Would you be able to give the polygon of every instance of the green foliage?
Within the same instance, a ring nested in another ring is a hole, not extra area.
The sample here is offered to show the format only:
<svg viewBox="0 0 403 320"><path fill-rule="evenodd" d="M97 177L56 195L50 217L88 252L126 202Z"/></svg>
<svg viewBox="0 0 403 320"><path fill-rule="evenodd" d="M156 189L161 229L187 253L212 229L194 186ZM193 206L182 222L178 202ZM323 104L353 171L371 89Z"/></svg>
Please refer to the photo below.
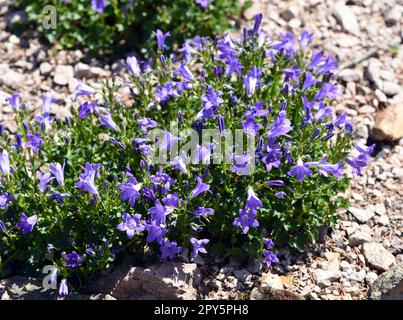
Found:
<svg viewBox="0 0 403 320"><path fill-rule="evenodd" d="M13 2L14 7L25 9L31 22L52 43L56 43L61 47L69 49L79 47L86 49L92 55L98 56L122 53L129 48L140 50L154 45L154 40L150 36L154 30L160 29L165 32L170 31L173 40L180 42L187 38L197 35L206 36L225 30L233 26L232 17L239 15L240 6L237 0L224 0L214 1L205 9L192 0L107 0L108 5L101 14L91 8L91 0L73 0L69 1L55 0L50 1L44 0L17 0ZM57 27L53 29L44 29L42 22L47 18L49 12L44 9L47 4L55 6L57 13Z"/></svg>

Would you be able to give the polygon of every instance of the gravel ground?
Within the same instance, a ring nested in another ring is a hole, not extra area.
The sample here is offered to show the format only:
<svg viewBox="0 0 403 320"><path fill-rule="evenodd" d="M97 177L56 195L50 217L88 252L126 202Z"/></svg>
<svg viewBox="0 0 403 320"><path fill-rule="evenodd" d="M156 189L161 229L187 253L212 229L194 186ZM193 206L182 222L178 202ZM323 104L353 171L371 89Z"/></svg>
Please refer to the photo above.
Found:
<svg viewBox="0 0 403 320"><path fill-rule="evenodd" d="M264 15L263 28L270 34L288 31L300 34L305 28L315 33L314 46L335 56L339 62L339 70L337 76L340 81L342 94L335 108L351 116L355 123L357 139L364 143L371 143L374 136L374 127L379 118L391 113L390 108L395 108L401 115L389 117L383 130L392 130L387 141L377 141L376 152L371 163L359 177L355 176L347 195L351 201L351 207L345 212L340 212L342 219L337 228L324 237L323 243L303 254L297 254L286 249L280 250L279 255L281 263L273 267L270 272L261 274L257 270L262 261L251 261L248 266L241 267L235 262L216 261L214 266L202 265L201 269L205 276L204 282L199 289L204 299L238 299L242 291L259 284L281 289L285 288L308 299L365 299L370 286L380 274L395 264L403 261L403 144L401 123L403 106L403 52L401 45L403 36L402 21L403 7L395 0L351 0L347 2L322 1L318 0L271 1L253 1L253 6L243 13L243 22L248 23L261 11ZM88 60L81 51L59 51L40 43L38 34L28 30L18 37L10 33L7 28L15 19L26 19L22 13L8 14L8 1L0 0L0 120L11 133L16 131L11 111L1 100L4 93L20 92L23 101L28 101L31 111L41 107L43 94L52 90L59 101L55 114L61 117L67 114L73 104L73 94L77 76L95 87L113 73L124 79L123 64L119 61L107 66L96 60Z"/></svg>

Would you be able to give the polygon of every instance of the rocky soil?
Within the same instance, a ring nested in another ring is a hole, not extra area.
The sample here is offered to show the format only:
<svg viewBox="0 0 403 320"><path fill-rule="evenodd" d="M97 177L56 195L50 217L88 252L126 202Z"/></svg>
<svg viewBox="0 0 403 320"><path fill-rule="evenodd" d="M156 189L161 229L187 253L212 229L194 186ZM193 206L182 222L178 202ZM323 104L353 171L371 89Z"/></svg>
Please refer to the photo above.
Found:
<svg viewBox="0 0 403 320"><path fill-rule="evenodd" d="M315 33L314 44L317 49L324 50L338 58L339 64L338 77L342 94L336 106L337 110L344 111L354 119L356 129L355 136L363 143L376 143L376 152L373 156L373 160L360 177L354 177L351 187L347 194L352 206L345 212L340 212L342 220L335 230L324 230L322 243L301 255L283 248L279 253L280 263L269 272L259 273L261 260L250 261L248 265L242 266L234 261L218 260L212 265L197 260L199 267L194 264L185 264L180 268L188 270L175 280L166 280L156 284L148 278L139 281L139 270L120 271L118 283L125 283L126 292L115 287L104 293L98 286L98 295L82 296L78 298L112 299L114 294L119 298L148 297L167 298L151 291L150 286L164 283L169 287L179 288L174 294L176 298L227 299L257 298L354 299L366 299L371 286L382 273L403 262L403 101L403 51L401 47L403 37L402 18L403 7L398 0L357 0L341 1L301 0L291 1L269 0L255 1L252 7L243 12L244 23L251 21L257 13L264 13L264 28L269 34L288 31L300 34L304 28ZM108 66L99 61L87 59L81 51L58 51L40 42L38 35L28 30L18 37L9 31L12 23L26 19L23 13L8 13L8 1L0 0L0 120L10 132L16 131L10 110L3 102L4 95L17 91L33 110L41 107L43 94L51 90L59 101L53 111L56 115L65 116L73 105L73 93L76 83L75 77L83 79L95 87L104 79L115 73L124 80L123 66L120 60ZM24 278L16 278L0 281L0 299L20 299L29 292L40 292L40 286ZM379 283L369 296L380 297L382 289L373 294ZM386 272L378 282L383 283L388 277ZM265 292L255 291L262 286L267 288ZM167 274L159 270L163 279ZM136 281L128 285L125 281Z"/></svg>

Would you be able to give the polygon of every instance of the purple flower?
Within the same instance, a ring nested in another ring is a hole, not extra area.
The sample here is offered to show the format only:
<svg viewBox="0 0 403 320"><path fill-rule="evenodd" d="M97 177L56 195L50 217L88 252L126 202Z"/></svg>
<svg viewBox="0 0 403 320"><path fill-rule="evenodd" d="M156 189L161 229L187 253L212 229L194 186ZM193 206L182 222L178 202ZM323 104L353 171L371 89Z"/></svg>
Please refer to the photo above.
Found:
<svg viewBox="0 0 403 320"><path fill-rule="evenodd" d="M198 253L207 253L205 246L206 245L210 242L209 241L208 239L201 239L199 240L193 237L189 239L193 247L193 251L192 254L193 258L197 257L198 255Z"/></svg>
<svg viewBox="0 0 403 320"><path fill-rule="evenodd" d="M191 82L195 80L195 79L192 73L186 64L187 63L182 63L175 71L175 73L183 76L186 80L191 81Z"/></svg>
<svg viewBox="0 0 403 320"><path fill-rule="evenodd" d="M237 174L238 175L248 175L251 169L251 162L252 160L250 154L247 152L241 155L233 155L234 165L231 170L232 172Z"/></svg>
<svg viewBox="0 0 403 320"><path fill-rule="evenodd" d="M161 252L161 258L164 259L171 259L175 258L176 255L182 252L182 247L179 247L175 241L171 242L167 240L165 240L163 244L160 248Z"/></svg>
<svg viewBox="0 0 403 320"><path fill-rule="evenodd" d="M259 226L259 222L255 219L256 215L256 211L252 210L248 213L246 209L240 209L239 212L239 217L234 220L233 225L233 226L237 227L241 227L242 230L245 235L248 232L250 227L254 227L255 228Z"/></svg>
<svg viewBox="0 0 403 320"><path fill-rule="evenodd" d="M309 163L303 163L300 157L297 161L296 165L292 167L292 168L288 173L289 176L296 176L296 177L298 181L302 181L306 176L310 176L312 175L312 171L309 169L310 165Z"/></svg>
<svg viewBox="0 0 403 320"><path fill-rule="evenodd" d="M170 32L165 33L165 34L160 30L159 29L155 32L153 32L157 39L158 49L162 51L163 51L168 48L167 47L165 44L166 39L170 36Z"/></svg>
<svg viewBox="0 0 403 320"><path fill-rule="evenodd" d="M132 239L134 236L135 232L141 232L145 230L145 229L144 225L142 225L140 220L142 215L138 214L134 214L133 217L129 214L125 212L122 213L122 218L123 222L121 223L116 227L119 231L126 232L128 239Z"/></svg>
<svg viewBox="0 0 403 320"><path fill-rule="evenodd" d="M49 199L50 198L57 201L59 204L64 205L64 200L69 197L70 197L70 195L66 193L61 193L57 192L55 193L54 193L50 195L49 194Z"/></svg>
<svg viewBox="0 0 403 320"><path fill-rule="evenodd" d="M58 163L51 163L50 166L50 171L54 176L59 185L64 186L64 167L65 165L62 166Z"/></svg>
<svg viewBox="0 0 403 320"><path fill-rule="evenodd" d="M196 179L196 187L192 190L190 194L190 198L193 198L199 196L199 195L208 191L209 191L210 187L211 186L202 182L202 179L199 175Z"/></svg>
<svg viewBox="0 0 403 320"><path fill-rule="evenodd" d="M265 117L270 112L261 108L264 106L264 102L262 101L257 101L254 106L248 106L248 110L244 115L244 117L254 117L252 118L259 117Z"/></svg>
<svg viewBox="0 0 403 320"><path fill-rule="evenodd" d="M170 190L171 186L175 184L176 181L172 178L171 178L169 174L163 172L163 170L161 166L159 170L155 175L150 176L150 180L153 184L153 188L154 186L158 191L159 192L163 194L167 194L167 191Z"/></svg>
<svg viewBox="0 0 403 320"><path fill-rule="evenodd" d="M56 98L55 99L52 92L46 92L43 97L42 112L44 114L48 113L50 110L50 106L54 103L58 101Z"/></svg>
<svg viewBox="0 0 403 320"><path fill-rule="evenodd" d="M51 173L50 172L46 172L44 175L41 171L38 170L36 173L36 175L39 181L39 186L38 186L40 191L45 192L46 188L47 190L47 185L50 181L54 179L54 177L51 177Z"/></svg>
<svg viewBox="0 0 403 320"><path fill-rule="evenodd" d="M343 178L343 173L344 169L341 164L341 161L336 164L331 164L327 162L327 157L325 156L320 162L317 166L318 170L320 174L327 177L329 173L339 178Z"/></svg>
<svg viewBox="0 0 403 320"><path fill-rule="evenodd" d="M91 0L91 9L98 12L99 14L103 13L105 7L109 5L106 1L102 0Z"/></svg>
<svg viewBox="0 0 403 320"><path fill-rule="evenodd" d="M294 43L294 39L293 35L289 32L285 33L287 34L280 33L280 41L273 43L271 47L279 52L284 56L288 56L291 61L294 57L294 50L295 52Z"/></svg>
<svg viewBox="0 0 403 320"><path fill-rule="evenodd" d="M152 217L152 221L154 221L159 224L166 224L166 216L172 212L174 208L170 207L166 207L161 204L159 200L156 200L155 202L155 206L148 209L148 213L150 213Z"/></svg>
<svg viewBox="0 0 403 320"><path fill-rule="evenodd" d="M175 97L179 97L179 94L175 87L177 85L173 82L167 82L162 86L157 84L156 91L154 94L154 97L159 100L161 104L164 104L169 100Z"/></svg>
<svg viewBox="0 0 403 320"><path fill-rule="evenodd" d="M148 128L154 128L158 126L158 123L155 121L149 118L145 118L137 120L139 125L140 125L141 129L144 134L146 134L148 130Z"/></svg>
<svg viewBox="0 0 403 320"><path fill-rule="evenodd" d="M186 166L186 159L184 155L180 155L182 156L176 156L173 161L170 162L170 165L174 167L180 171L181 172L185 174L188 172Z"/></svg>
<svg viewBox="0 0 403 320"><path fill-rule="evenodd" d="M337 85L335 85L331 83L325 82L327 83L324 83L319 91L315 96L314 98L315 100L319 100L323 99L328 98L332 99L338 96L338 94L339 94Z"/></svg>
<svg viewBox="0 0 403 320"><path fill-rule="evenodd" d="M137 57L131 56L126 59L126 65L133 77L138 77L141 73L140 67L136 58Z"/></svg>
<svg viewBox="0 0 403 320"><path fill-rule="evenodd" d="M279 187L284 186L284 181L282 180L272 180L267 183L269 187L270 186Z"/></svg>
<svg viewBox="0 0 403 320"><path fill-rule="evenodd" d="M67 280L62 278L61 283L59 287L59 296L64 297L68 295L69 293L68 289Z"/></svg>
<svg viewBox="0 0 403 320"><path fill-rule="evenodd" d="M245 207L254 211L263 206L262 202L261 201L257 196L253 190L252 187L248 187L247 194L247 198L246 202Z"/></svg>
<svg viewBox="0 0 403 320"><path fill-rule="evenodd" d="M265 238L264 240L263 238L263 243L265 244L268 249L270 249L274 247L274 243L271 239Z"/></svg>
<svg viewBox="0 0 403 320"><path fill-rule="evenodd" d="M260 124L256 123L254 118L252 117L248 117L246 121L241 121L241 123L243 127L243 132L252 136L256 136L257 135L259 130L263 128L264 127Z"/></svg>
<svg viewBox="0 0 403 320"><path fill-rule="evenodd" d="M280 199L283 199L285 197L286 193L284 191L280 191L280 192L275 193L275 196Z"/></svg>
<svg viewBox="0 0 403 320"><path fill-rule="evenodd" d="M207 89L207 93L202 95L201 98L203 105L204 108L209 108L211 107L218 108L219 106L223 101L224 100L220 97L222 94L222 92L220 91L215 92L212 87L210 87Z"/></svg>
<svg viewBox="0 0 403 320"><path fill-rule="evenodd" d="M139 192L142 186L142 184L138 183L136 179L132 176L126 183L122 184L119 185L119 189L121 190L120 197L121 201L128 201L131 206L134 206L135 202L136 199L140 197L140 193Z"/></svg>
<svg viewBox="0 0 403 320"><path fill-rule="evenodd" d="M78 80L78 84L77 84L75 96L75 100L80 96L88 96L93 94L97 91L91 87L87 85L82 83Z"/></svg>
<svg viewBox="0 0 403 320"><path fill-rule="evenodd" d="M234 72L239 76L241 75L243 67L241 63L237 57L228 57L226 60L226 66L225 71L224 73L226 77L231 77L231 76Z"/></svg>
<svg viewBox="0 0 403 320"><path fill-rule="evenodd" d="M164 235L168 232L168 230L161 226L155 223L157 222L153 221L150 223L145 225L145 228L148 233L146 240L149 243L155 241L159 244L161 245L163 243L163 239Z"/></svg>
<svg viewBox="0 0 403 320"><path fill-rule="evenodd" d="M195 0L196 4L199 4L203 9L207 9L209 4L215 0Z"/></svg>
<svg viewBox="0 0 403 320"><path fill-rule="evenodd" d="M269 138L268 142L265 146L265 150L261 152L262 162L266 165L266 169L269 173L273 168L279 168L281 165L280 158L282 154L280 146L275 143L275 138Z"/></svg>
<svg viewBox="0 0 403 320"><path fill-rule="evenodd" d="M48 132L51 127L51 124L54 118L54 117L49 114L50 113L46 113L44 114L35 116L35 121L41 125L42 130Z"/></svg>
<svg viewBox="0 0 403 320"><path fill-rule="evenodd" d="M79 176L80 181L75 184L75 187L86 191L92 195L93 195L96 200L98 197L98 191L95 185L95 178L99 175L98 171L100 167L100 164L94 164L87 162L84 168L85 172Z"/></svg>
<svg viewBox="0 0 403 320"><path fill-rule="evenodd" d="M113 122L112 116L110 112L107 113L107 114L100 117L101 123L110 129L116 131L118 131L118 127L114 121Z"/></svg>
<svg viewBox="0 0 403 320"><path fill-rule="evenodd" d="M217 116L218 127L220 132L223 135L224 134L225 126L224 118L221 116Z"/></svg>
<svg viewBox="0 0 403 320"><path fill-rule="evenodd" d="M43 140L42 140L39 132L34 135L27 133L26 136L28 140L24 145L25 148L31 148L31 150L35 153L37 153L39 148L43 146L44 144Z"/></svg>
<svg viewBox="0 0 403 320"><path fill-rule="evenodd" d="M76 251L72 251L71 253L67 254L66 255L66 266L68 267L75 268L82 263L83 259L83 257L79 255Z"/></svg>
<svg viewBox="0 0 403 320"><path fill-rule="evenodd" d="M333 114L333 112L332 108L328 107L325 107L325 105L322 100L319 104L319 108L315 115L314 116L315 121L318 122L322 121L324 118L328 117L332 118Z"/></svg>
<svg viewBox="0 0 403 320"><path fill-rule="evenodd" d="M298 67L294 67L291 69L284 69L285 78L285 82L289 82L291 80L297 82L298 82L299 78L298 79L299 75L303 72Z"/></svg>
<svg viewBox="0 0 403 320"><path fill-rule="evenodd" d="M22 229L22 233L24 236L31 232L32 232L33 229L37 222L37 216L35 215L28 217L23 213L20 214L21 221L17 223L17 227L21 228Z"/></svg>
<svg viewBox="0 0 403 320"><path fill-rule="evenodd" d="M173 135L168 131L164 131L164 136L160 145L160 150L165 150L170 151L173 147L177 145L178 141L181 141L182 139L178 137Z"/></svg>
<svg viewBox="0 0 403 320"><path fill-rule="evenodd" d="M251 70L247 72L246 76L243 76L243 84L244 84L247 95L249 97L254 94L258 86L260 86L260 79L262 75L262 68L254 66L252 66Z"/></svg>
<svg viewBox="0 0 403 320"><path fill-rule="evenodd" d="M313 36L314 33L308 34L310 33L306 30L304 30L301 35L300 40L300 48L302 49L306 48L310 41L311 43Z"/></svg>
<svg viewBox="0 0 403 320"><path fill-rule="evenodd" d="M266 262L267 267L269 267L274 263L278 263L279 261L279 260L276 255L272 251L268 250L263 250L264 260L265 264Z"/></svg>
<svg viewBox="0 0 403 320"><path fill-rule="evenodd" d="M78 110L78 114L81 119L83 119L88 116L91 112L92 111L98 114L100 111L98 107L92 102L89 102L87 101L80 105L80 106Z"/></svg>
<svg viewBox="0 0 403 320"><path fill-rule="evenodd" d="M210 215L214 215L214 209L211 208L199 207L197 209L193 211L193 215L198 218L206 217L206 216Z"/></svg>
<svg viewBox="0 0 403 320"><path fill-rule="evenodd" d="M267 135L269 138L273 138L284 135L288 137L287 133L291 131L293 127L291 125L291 121L287 119L286 118L286 111L282 109L279 113L278 118L272 122L269 128Z"/></svg>
<svg viewBox="0 0 403 320"><path fill-rule="evenodd" d="M361 175L361 168L365 167L370 160L370 155L373 151L375 147L375 144L372 145L367 147L368 146L358 145L360 144L355 144L355 149L359 151L359 155L355 157L354 158L350 156L346 158L347 163L353 168L353 172L359 175Z"/></svg>
<svg viewBox="0 0 403 320"><path fill-rule="evenodd" d="M302 91L305 91L311 87L316 83L320 81L311 75L313 74L309 73L311 72L306 72L305 77L302 88Z"/></svg>
<svg viewBox="0 0 403 320"><path fill-rule="evenodd" d="M171 207L178 208L179 202L178 194L174 193L175 194L169 194L165 197L167 198L163 198L162 201L165 206Z"/></svg>
<svg viewBox="0 0 403 320"><path fill-rule="evenodd" d="M3 221L1 219L0 221L0 232L6 232L6 227Z"/></svg>
<svg viewBox="0 0 403 320"><path fill-rule="evenodd" d="M13 93L13 94L9 96L5 99L15 110L19 110L20 104L20 94L18 93Z"/></svg>
<svg viewBox="0 0 403 320"><path fill-rule="evenodd" d="M211 144L207 144L205 145L197 145L196 148L196 156L192 158L192 163L199 163L208 164L210 163L211 151Z"/></svg>
<svg viewBox="0 0 403 320"><path fill-rule="evenodd" d="M3 175L7 175L9 174L11 170L9 160L9 155L7 151L7 150L4 149L1 153L0 156L0 170Z"/></svg>
<svg viewBox="0 0 403 320"><path fill-rule="evenodd" d="M0 208L5 208L14 198L12 194L8 192L5 193L1 194L0 195Z"/></svg>
<svg viewBox="0 0 403 320"><path fill-rule="evenodd" d="M315 72L320 74L324 74L330 72L335 69L336 69L337 64L336 60L330 57L323 57L321 53L322 52L316 52L312 57L311 62L309 66L312 70L315 69Z"/></svg>

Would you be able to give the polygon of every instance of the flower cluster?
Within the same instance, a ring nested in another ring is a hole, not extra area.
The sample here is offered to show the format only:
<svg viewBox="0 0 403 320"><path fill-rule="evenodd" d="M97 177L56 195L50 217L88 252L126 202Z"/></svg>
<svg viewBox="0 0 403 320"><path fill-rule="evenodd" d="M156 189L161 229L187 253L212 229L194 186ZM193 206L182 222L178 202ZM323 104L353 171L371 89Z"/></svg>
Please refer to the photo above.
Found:
<svg viewBox="0 0 403 320"><path fill-rule="evenodd" d="M320 226L334 224L337 220L336 210L347 203L339 192L347 189L350 170L358 174L370 159L373 146L352 145L352 124L345 114L336 115L331 104L338 91L333 75L336 61L317 52L311 54L307 47L313 35L305 31L299 39L290 34L280 34L279 40L271 39L260 27L262 15L258 15L253 28L245 31L238 40L226 35L213 39L198 37L186 41L176 55L166 55L168 33L157 30L158 54L153 61L139 61L133 57L126 59L127 67L132 79L131 83L118 84L115 80L107 81L101 91L79 82L76 92L77 109L63 121L49 116L49 105L56 103L51 93L46 95L42 112L31 118L15 93L5 99L15 110L18 130L14 136L1 130L0 177L0 262L27 267L54 264L62 281L59 292L64 296L68 291L68 280L75 286L94 272L106 267L118 256L133 256L133 252L145 259L189 259L209 255L230 255L240 260L262 256L268 266L278 262L274 247L289 246L301 250L317 240ZM127 84L134 96L133 104L125 105L116 93ZM218 138L206 141L198 136L207 130L218 131ZM241 144L233 146L226 138L234 131L241 136ZM189 131L196 132L196 136L189 141Z"/></svg>

